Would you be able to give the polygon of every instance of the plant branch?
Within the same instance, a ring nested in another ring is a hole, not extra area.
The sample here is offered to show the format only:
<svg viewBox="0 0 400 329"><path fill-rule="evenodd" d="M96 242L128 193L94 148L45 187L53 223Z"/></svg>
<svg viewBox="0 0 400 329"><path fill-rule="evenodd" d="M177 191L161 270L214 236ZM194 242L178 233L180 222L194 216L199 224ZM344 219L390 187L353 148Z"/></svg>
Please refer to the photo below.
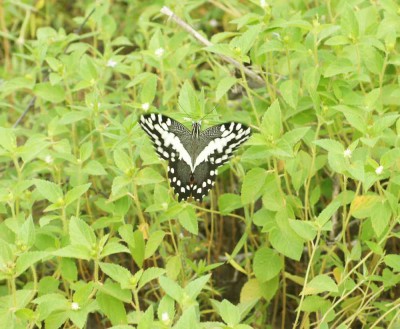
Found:
<svg viewBox="0 0 400 329"><path fill-rule="evenodd" d="M194 36L199 42L208 47L215 45L202 35L191 26L175 14L173 12L169 7L165 6L160 10L161 13L166 15L176 23L190 34ZM253 71L246 67L242 68L242 64L234 59L227 56L218 54L223 60L233 65L239 70L243 69L245 75L261 84L265 84L265 81L257 74Z"/></svg>

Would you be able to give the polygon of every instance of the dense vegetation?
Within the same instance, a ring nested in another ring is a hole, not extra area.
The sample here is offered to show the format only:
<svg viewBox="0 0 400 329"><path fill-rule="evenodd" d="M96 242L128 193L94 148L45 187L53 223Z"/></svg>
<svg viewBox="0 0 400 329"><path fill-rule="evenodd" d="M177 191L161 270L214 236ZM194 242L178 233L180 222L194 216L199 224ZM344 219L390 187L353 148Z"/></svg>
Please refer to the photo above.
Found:
<svg viewBox="0 0 400 329"><path fill-rule="evenodd" d="M398 328L400 324L400 270L399 239L400 153L399 84L400 62L400 4L394 0L359 0L253 1L247 0L127 1L4 1L0 1L0 127L0 328L8 328L200 328ZM160 161L137 122L144 112L162 112L190 126L190 121L203 119L203 127L234 120L251 126L254 134L230 162L221 168L214 190L201 202L178 202L168 185L166 161ZM177 15L168 19L168 10L160 11L165 4Z"/></svg>

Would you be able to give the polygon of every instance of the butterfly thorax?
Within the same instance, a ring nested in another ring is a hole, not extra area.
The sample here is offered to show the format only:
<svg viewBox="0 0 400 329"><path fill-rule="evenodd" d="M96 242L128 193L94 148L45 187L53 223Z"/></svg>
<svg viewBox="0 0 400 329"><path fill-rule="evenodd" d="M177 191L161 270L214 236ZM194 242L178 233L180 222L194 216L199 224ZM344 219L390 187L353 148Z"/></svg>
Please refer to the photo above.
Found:
<svg viewBox="0 0 400 329"><path fill-rule="evenodd" d="M193 122L192 125L192 131L191 133L192 137L198 139L200 135L201 129L201 121L197 122Z"/></svg>

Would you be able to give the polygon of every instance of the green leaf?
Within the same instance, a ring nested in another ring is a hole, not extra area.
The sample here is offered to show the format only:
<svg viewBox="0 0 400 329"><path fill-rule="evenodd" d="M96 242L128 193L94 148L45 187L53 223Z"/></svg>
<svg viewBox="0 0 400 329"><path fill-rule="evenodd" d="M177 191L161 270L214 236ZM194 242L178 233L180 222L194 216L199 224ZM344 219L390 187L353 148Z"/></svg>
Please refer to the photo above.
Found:
<svg viewBox="0 0 400 329"><path fill-rule="evenodd" d="M271 245L278 251L288 257L295 260L299 261L303 252L304 243L292 228L290 227L288 215L285 209L278 212L275 218L275 221L271 229L269 229L269 236Z"/></svg>
<svg viewBox="0 0 400 329"><path fill-rule="evenodd" d="M352 216L359 219L369 217L374 208L380 204L382 202L382 198L379 196L374 194L371 194L367 195L360 195L355 197L351 204L350 209Z"/></svg>
<svg viewBox="0 0 400 329"><path fill-rule="evenodd" d="M127 155L124 151L120 149L116 149L114 152L114 161L117 167L124 173L125 173L134 168L134 164L132 158Z"/></svg>
<svg viewBox="0 0 400 329"><path fill-rule="evenodd" d="M121 266L116 264L99 262L99 265L102 271L108 276L112 279L120 284L122 289L125 289L130 287L131 283L131 279L132 275L129 270Z"/></svg>
<svg viewBox="0 0 400 329"><path fill-rule="evenodd" d="M48 82L42 82L44 83L39 83L34 87L34 91L35 95L47 101L54 103L59 103L65 100L65 91L62 85L52 85Z"/></svg>
<svg viewBox="0 0 400 329"><path fill-rule="evenodd" d="M51 253L55 256L73 258L88 260L92 259L91 252L92 250L87 247L88 246L82 245L70 245L63 248L59 249Z"/></svg>
<svg viewBox="0 0 400 329"><path fill-rule="evenodd" d="M91 185L91 183L87 183L87 184L77 186L72 189L66 193L64 200L65 200L65 204L68 205L75 201L76 200L88 190Z"/></svg>
<svg viewBox="0 0 400 329"><path fill-rule="evenodd" d="M89 141L81 145L80 150L80 160L83 162L87 160L91 155L93 151L93 146L92 142Z"/></svg>
<svg viewBox="0 0 400 329"><path fill-rule="evenodd" d="M313 295L318 294L324 292L338 292L338 287L334 281L327 275L321 274L323 275L318 275L311 280L311 281L307 283L305 287L301 293L303 295Z"/></svg>
<svg viewBox="0 0 400 329"><path fill-rule="evenodd" d="M145 244L142 232L138 230L136 230L133 234L134 244L133 248L130 249L131 253L132 256L134 260L139 267L140 268L142 268L144 259L144 256Z"/></svg>
<svg viewBox="0 0 400 329"><path fill-rule="evenodd" d="M390 217L391 219L392 213L389 204L386 200L385 202L378 202L373 206L371 206L370 211L370 215L371 219L372 227L376 235L376 237L380 237L389 227Z"/></svg>
<svg viewBox="0 0 400 329"><path fill-rule="evenodd" d="M188 296L193 300L195 300L200 293L201 291L209 280L212 274L208 274L198 278L188 283L187 285L184 289L187 295Z"/></svg>
<svg viewBox="0 0 400 329"><path fill-rule="evenodd" d="M135 181L136 185L141 185L156 184L161 182L165 180L164 179L158 172L153 169L149 167L146 168L142 169L141 169L137 175Z"/></svg>
<svg viewBox="0 0 400 329"><path fill-rule="evenodd" d="M62 116L58 122L61 125L66 125L81 121L90 117L90 112L86 111L69 111Z"/></svg>
<svg viewBox="0 0 400 329"><path fill-rule="evenodd" d="M187 230L191 233L195 235L199 234L198 233L198 222L196 214L193 208L189 207L188 207L184 209L178 214L178 219L180 224Z"/></svg>
<svg viewBox="0 0 400 329"><path fill-rule="evenodd" d="M122 324L127 324L127 317L125 309L123 302L107 294L100 292L96 293L96 300L101 310L107 317L113 325Z"/></svg>
<svg viewBox="0 0 400 329"><path fill-rule="evenodd" d="M359 24L356 16L352 6L348 3L343 9L341 13L340 22L341 30L343 35L346 36L350 36L355 39L357 39L359 35Z"/></svg>
<svg viewBox="0 0 400 329"><path fill-rule="evenodd" d="M18 237L18 241L22 243L28 248L32 247L35 241L35 228L31 214L25 221L20 228L17 237Z"/></svg>
<svg viewBox="0 0 400 329"><path fill-rule="evenodd" d="M219 81L216 91L216 101L219 101L232 87L232 86L236 84L237 79L233 77L229 76L228 76Z"/></svg>
<svg viewBox="0 0 400 329"><path fill-rule="evenodd" d="M235 194L226 193L226 194L221 195L218 200L218 205L219 209L222 214L228 214L234 210L242 207L241 197L239 195Z"/></svg>
<svg viewBox="0 0 400 329"><path fill-rule="evenodd" d="M70 282L72 282L77 281L78 273L77 267L75 263L72 259L65 257L64 257L60 260L61 270L61 274L64 279Z"/></svg>
<svg viewBox="0 0 400 329"><path fill-rule="evenodd" d="M99 161L95 160L91 160L87 162L83 168L82 171L83 172L90 175L97 175L99 176L108 174L107 173L103 166Z"/></svg>
<svg viewBox="0 0 400 329"><path fill-rule="evenodd" d="M323 72L323 74L325 78L329 78L337 75L350 73L356 71L357 67L350 60L346 58L338 58L335 60L333 60L329 62L329 63Z"/></svg>
<svg viewBox="0 0 400 329"><path fill-rule="evenodd" d="M16 269L15 267L16 276L20 275L24 272L31 266L41 260L49 254L46 252L33 251L29 251L19 256L16 262Z"/></svg>
<svg viewBox="0 0 400 329"><path fill-rule="evenodd" d="M192 86L188 80L185 80L181 90L180 90L178 102L180 108L181 108L188 113L193 115L201 113L200 112L200 108L198 99L196 94Z"/></svg>
<svg viewBox="0 0 400 329"><path fill-rule="evenodd" d="M69 228L70 240L72 245L84 245L87 249L91 250L96 244L96 237L92 229L86 222L81 219L76 217L72 217L69 223Z"/></svg>
<svg viewBox="0 0 400 329"><path fill-rule="evenodd" d="M322 228L330 219L340 206L343 206L349 203L353 200L354 196L354 192L350 191L346 191L341 193L319 214L316 220L316 223Z"/></svg>
<svg viewBox="0 0 400 329"><path fill-rule="evenodd" d="M246 31L241 35L233 39L230 43L230 47L233 49L238 48L240 49L240 53L243 55L247 54L254 44L259 36L260 33L262 29L262 24L258 24L260 25L249 25L247 31Z"/></svg>
<svg viewBox="0 0 400 329"><path fill-rule="evenodd" d="M311 241L316 237L317 231L313 223L305 221L299 220L295 220L289 219L289 223L291 227L296 233L298 235L306 241Z"/></svg>
<svg viewBox="0 0 400 329"><path fill-rule="evenodd" d="M52 182L43 180L36 179L35 182L37 189L41 195L49 201L53 203L55 203L61 200L63 200L63 194L62 190L59 186Z"/></svg>
<svg viewBox="0 0 400 329"><path fill-rule="evenodd" d="M279 274L283 267L282 261L280 256L273 250L266 247L264 247L257 250L254 256L253 267L254 273L257 279L261 282L265 282L270 280Z"/></svg>
<svg viewBox="0 0 400 329"><path fill-rule="evenodd" d="M107 243L101 252L100 257L103 258L110 255L120 253L130 253L130 250L123 245L117 242L113 241Z"/></svg>
<svg viewBox="0 0 400 329"><path fill-rule="evenodd" d="M228 300L224 299L219 305L218 310L220 315L222 319L229 327L233 327L237 325L240 321L240 314L236 306L229 302Z"/></svg>
<svg viewBox="0 0 400 329"><path fill-rule="evenodd" d="M201 329L200 325L199 324L200 320L199 317L199 313L196 306L192 306L185 309L179 319L174 326L173 329L189 329L187 328L196 329Z"/></svg>
<svg viewBox="0 0 400 329"><path fill-rule="evenodd" d="M167 277L163 276L159 278L159 283L162 288L166 293L166 294L172 298L180 304L182 304L184 295L185 294L183 289L174 281Z"/></svg>
<svg viewBox="0 0 400 329"><path fill-rule="evenodd" d="M13 129L6 128L0 127L0 146L4 148L6 150L12 153L16 151L17 146L16 141L16 137Z"/></svg>
<svg viewBox="0 0 400 329"><path fill-rule="evenodd" d="M275 100L266 111L262 119L261 127L261 132L267 139L271 139L276 140L280 137L283 129L282 126L282 116L279 101Z"/></svg>
<svg viewBox="0 0 400 329"><path fill-rule="evenodd" d="M384 261L386 265L392 268L393 268L394 271L399 272L400 272L400 255L391 254L384 256Z"/></svg>
<svg viewBox="0 0 400 329"><path fill-rule="evenodd" d="M298 101L299 92L300 88L300 84L298 80L288 80L283 82L282 82L279 88L281 92L282 96L286 103L294 109L297 107Z"/></svg>
<svg viewBox="0 0 400 329"><path fill-rule="evenodd" d="M164 269L153 267L149 267L151 268L147 268L143 273L139 281L138 285L138 289L140 289L146 285L149 282L153 280L158 278L166 272L166 270Z"/></svg>
<svg viewBox="0 0 400 329"><path fill-rule="evenodd" d="M143 84L140 95L140 99L142 103L147 103L151 104L153 101L155 97L157 86L157 77L155 74L151 74L149 75L148 75Z"/></svg>
<svg viewBox="0 0 400 329"><path fill-rule="evenodd" d="M151 233L149 238L146 244L145 249L145 259L147 259L151 257L156 251L163 240L166 233L160 230Z"/></svg>
<svg viewBox="0 0 400 329"><path fill-rule="evenodd" d="M95 287L101 292L105 294L113 297L120 301L124 302L125 303L130 303L132 300L132 294L130 290L126 289L122 289L119 283L114 282L107 278L104 284L97 283Z"/></svg>
<svg viewBox="0 0 400 329"><path fill-rule="evenodd" d="M268 174L267 171L261 168L253 168L248 172L244 178L244 181L242 187L241 193L241 197L243 205L250 204L248 203L255 202L261 195L263 186Z"/></svg>

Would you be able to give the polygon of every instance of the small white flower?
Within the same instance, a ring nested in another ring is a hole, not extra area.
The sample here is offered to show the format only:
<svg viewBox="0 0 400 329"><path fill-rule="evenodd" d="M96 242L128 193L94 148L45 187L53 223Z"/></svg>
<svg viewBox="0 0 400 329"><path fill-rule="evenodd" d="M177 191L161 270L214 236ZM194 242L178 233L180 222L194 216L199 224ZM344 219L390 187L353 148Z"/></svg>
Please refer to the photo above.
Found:
<svg viewBox="0 0 400 329"><path fill-rule="evenodd" d="M380 166L376 168L375 173L378 175L382 174L384 169L382 165L380 165Z"/></svg>
<svg viewBox="0 0 400 329"><path fill-rule="evenodd" d="M117 62L115 60L111 59L109 59L106 65L108 67L114 68L117 64Z"/></svg>
<svg viewBox="0 0 400 329"><path fill-rule="evenodd" d="M141 106L144 111L145 111L149 110L150 106L150 104L148 103L143 103L142 106Z"/></svg>
<svg viewBox="0 0 400 329"><path fill-rule="evenodd" d="M217 27L218 25L218 21L216 19L212 19L209 21L209 25L212 27Z"/></svg>
<svg viewBox="0 0 400 329"><path fill-rule="evenodd" d="M71 309L75 311L80 309L80 307L78 303L76 302L72 302L71 305Z"/></svg>
<svg viewBox="0 0 400 329"><path fill-rule="evenodd" d="M46 163L51 164L53 161L54 160L51 155L47 155L44 160L45 160Z"/></svg>
<svg viewBox="0 0 400 329"><path fill-rule="evenodd" d="M25 40L23 36L22 36L20 37L16 40L17 45L18 44L19 45L23 45L25 42Z"/></svg>
<svg viewBox="0 0 400 329"><path fill-rule="evenodd" d="M163 56L165 51L164 49L160 47L161 48L156 49L154 53L157 57L161 57Z"/></svg>
<svg viewBox="0 0 400 329"><path fill-rule="evenodd" d="M167 312L163 312L161 316L161 320L166 323L168 323L170 321L169 314Z"/></svg>
<svg viewBox="0 0 400 329"><path fill-rule="evenodd" d="M347 158L351 158L352 154L352 152L348 147L344 152L344 157Z"/></svg>

